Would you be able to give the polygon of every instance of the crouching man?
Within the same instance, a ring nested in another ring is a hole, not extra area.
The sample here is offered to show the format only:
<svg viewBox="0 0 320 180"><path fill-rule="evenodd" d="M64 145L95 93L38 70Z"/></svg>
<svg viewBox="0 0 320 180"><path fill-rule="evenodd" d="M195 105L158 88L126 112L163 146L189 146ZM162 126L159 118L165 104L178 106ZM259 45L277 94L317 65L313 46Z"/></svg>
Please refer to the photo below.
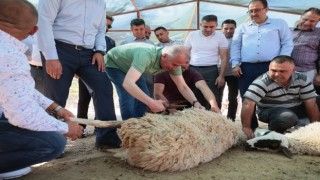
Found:
<svg viewBox="0 0 320 180"><path fill-rule="evenodd" d="M313 85L306 76L295 71L294 59L289 56L277 56L270 62L269 71L254 80L244 95L244 100L242 106L241 115L242 129L249 139L254 137L253 129L250 128L252 114L253 114L255 105L257 105L257 113L259 120L268 124L268 128L279 133L283 133L288 129L294 126L302 126L312 122L319 121L319 105L320 100L317 96Z"/></svg>
<svg viewBox="0 0 320 180"><path fill-rule="evenodd" d="M192 103L191 105L181 94L177 88L177 87L173 81L170 77L170 73L168 72L163 72L161 73L156 75L155 78L154 89L154 93L155 99L159 99L165 101L167 105L171 104L186 105L187 108L192 107ZM186 83L189 87L192 90L199 89L204 97L208 102L210 105L210 110L215 111L213 112L219 113L221 112L217 104L216 99L213 93L209 87L208 86L201 74L194 70L190 69L189 68L189 63L184 66L180 67L182 68L182 75Z"/></svg>
<svg viewBox="0 0 320 180"><path fill-rule="evenodd" d="M182 75L181 66L186 65L189 61L189 51L183 46L169 46L162 49L162 48L143 43L133 43L124 45L112 49L107 53L106 64L106 70L107 74L116 87L119 98L121 115L123 119L142 117L148 108L153 112L160 112L166 110L162 100L155 100L149 97L149 91L145 82L141 76L142 73L151 74L155 74L164 71L169 71L171 79L173 80L181 94L196 108L204 108L197 100L195 96L183 79Z"/></svg>
<svg viewBox="0 0 320 180"><path fill-rule="evenodd" d="M74 116L72 113L45 97L35 89L35 83L30 73L30 67L25 53L28 47L20 41L33 34L37 31L37 12L34 6L26 0L0 0L0 62L0 179L9 179L23 176L31 171L29 166L39 163L49 161L57 157L63 152L66 142L65 136L75 140L81 136L83 128L77 124L69 121L62 122L49 115L47 112L53 113L63 119L67 120Z"/></svg>

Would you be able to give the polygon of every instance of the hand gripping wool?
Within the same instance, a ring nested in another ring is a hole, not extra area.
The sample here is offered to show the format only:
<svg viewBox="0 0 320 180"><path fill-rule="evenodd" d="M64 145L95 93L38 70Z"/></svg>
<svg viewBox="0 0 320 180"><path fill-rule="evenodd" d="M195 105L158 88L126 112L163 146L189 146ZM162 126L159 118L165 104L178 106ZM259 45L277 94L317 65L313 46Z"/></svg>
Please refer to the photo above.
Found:
<svg viewBox="0 0 320 180"><path fill-rule="evenodd" d="M114 156L124 157L130 165L152 171L180 171L192 168L202 163L206 163L219 156L241 140L244 142L245 136L240 128L220 114L209 111L196 109L188 109L186 110L177 112L172 115L166 116L159 114L149 114L139 119L132 118L123 123L119 131L119 135L122 141L122 149L126 150L117 154Z"/></svg>

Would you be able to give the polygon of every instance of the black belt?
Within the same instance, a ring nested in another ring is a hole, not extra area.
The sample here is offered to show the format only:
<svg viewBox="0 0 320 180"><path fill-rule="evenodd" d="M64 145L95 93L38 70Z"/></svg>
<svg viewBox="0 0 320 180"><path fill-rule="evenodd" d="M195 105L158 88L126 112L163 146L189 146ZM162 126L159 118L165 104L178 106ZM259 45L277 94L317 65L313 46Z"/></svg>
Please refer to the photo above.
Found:
<svg viewBox="0 0 320 180"><path fill-rule="evenodd" d="M55 40L55 43L58 45L64 46L70 48L80 51L85 50L91 50L92 52L92 49L89 49L79 45L75 45L66 43L61 41Z"/></svg>
<svg viewBox="0 0 320 180"><path fill-rule="evenodd" d="M200 68L204 68L217 67L217 65L203 66L196 66L190 65L191 67Z"/></svg>
<svg viewBox="0 0 320 180"><path fill-rule="evenodd" d="M38 69L43 69L43 67L42 66L38 66L30 64L31 67Z"/></svg>
<svg viewBox="0 0 320 180"><path fill-rule="evenodd" d="M242 62L242 64L268 64L272 61L261 61L259 62Z"/></svg>

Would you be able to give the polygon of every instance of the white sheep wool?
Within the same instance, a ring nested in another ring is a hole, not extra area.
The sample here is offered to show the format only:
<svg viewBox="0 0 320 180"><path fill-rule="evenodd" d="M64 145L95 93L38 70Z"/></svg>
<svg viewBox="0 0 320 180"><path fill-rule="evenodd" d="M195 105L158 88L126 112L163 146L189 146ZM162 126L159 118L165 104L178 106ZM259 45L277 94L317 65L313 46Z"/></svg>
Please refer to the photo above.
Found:
<svg viewBox="0 0 320 180"><path fill-rule="evenodd" d="M197 109L189 109L177 112L172 115L149 114L139 119L132 118L123 123L118 133L122 141L121 147L124 151L116 153L115 156L124 158L130 165L152 171L180 171L192 168L202 163L206 163L219 156L233 146L238 143L240 139L244 140L245 136L239 127L222 115L209 111Z"/></svg>

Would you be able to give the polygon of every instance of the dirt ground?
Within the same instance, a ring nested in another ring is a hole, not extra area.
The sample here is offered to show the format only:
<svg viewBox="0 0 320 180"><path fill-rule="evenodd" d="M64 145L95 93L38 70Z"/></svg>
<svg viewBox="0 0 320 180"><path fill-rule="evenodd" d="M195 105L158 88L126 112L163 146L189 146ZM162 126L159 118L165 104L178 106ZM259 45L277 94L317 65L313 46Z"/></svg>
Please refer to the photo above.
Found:
<svg viewBox="0 0 320 180"><path fill-rule="evenodd" d="M93 134L93 127L89 127L89 137L73 141L68 141L65 151L65 158L53 160L49 162L38 165L32 167L32 172L20 179L27 180L128 180L141 180L145 179L166 180L208 180L206 179L219 180L243 180L250 179L272 180L276 179L280 180L293 179L313 180L320 179L320 157L295 155L291 160L280 153L273 152L251 151L245 151L243 147L235 147L230 149L221 156L208 163L202 164L190 170L179 172L161 172L163 173L145 171L141 169L130 166L124 161L113 157L111 152L100 152L94 148L95 138ZM77 92L77 83L74 83L71 93L71 98L68 99L67 109L76 112ZM92 103L90 107L89 117L94 117L93 112ZM238 118L235 122L241 124Z"/></svg>
<svg viewBox="0 0 320 180"><path fill-rule="evenodd" d="M320 157L294 155L293 159L289 159L280 153L256 151L246 151L241 147L237 147L230 149L220 157L209 162L189 170L180 172L167 172L159 173L146 171L130 166L124 161L113 157L111 152L100 152L94 148L94 143L95 139L92 126L89 130L89 137L75 141L69 141L65 150L66 155L63 159L58 159L39 165L32 167L32 173L20 179L29 180L101 180L105 179L108 180L141 180L146 179L165 180L169 179L180 180L191 180L195 179L199 180L216 179L238 179L236 180L253 179L302 179L315 180L320 178Z"/></svg>

